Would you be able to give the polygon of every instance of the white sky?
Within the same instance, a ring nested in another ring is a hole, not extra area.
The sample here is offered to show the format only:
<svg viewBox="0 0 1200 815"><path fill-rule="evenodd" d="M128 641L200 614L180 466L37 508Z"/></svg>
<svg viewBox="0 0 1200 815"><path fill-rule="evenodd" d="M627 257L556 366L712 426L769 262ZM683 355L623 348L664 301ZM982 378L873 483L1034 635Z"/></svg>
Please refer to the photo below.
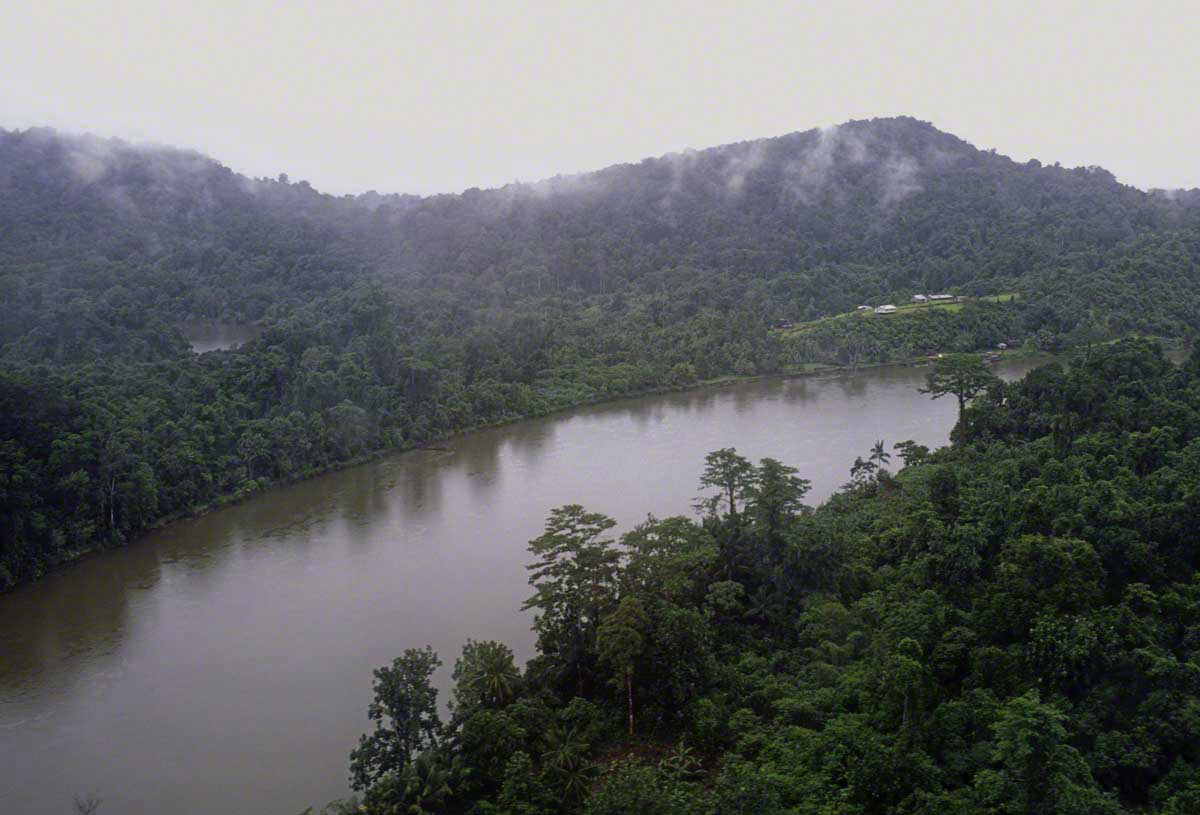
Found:
<svg viewBox="0 0 1200 815"><path fill-rule="evenodd" d="M16 0L0 3L0 128L44 125L198 149L250 176L288 174L329 192L439 192L587 170L667 152L785 133L855 118L907 114L1019 160L1102 165L1137 187L1200 187L1200 0L989 2L598 2L409 2L209 0Z"/></svg>

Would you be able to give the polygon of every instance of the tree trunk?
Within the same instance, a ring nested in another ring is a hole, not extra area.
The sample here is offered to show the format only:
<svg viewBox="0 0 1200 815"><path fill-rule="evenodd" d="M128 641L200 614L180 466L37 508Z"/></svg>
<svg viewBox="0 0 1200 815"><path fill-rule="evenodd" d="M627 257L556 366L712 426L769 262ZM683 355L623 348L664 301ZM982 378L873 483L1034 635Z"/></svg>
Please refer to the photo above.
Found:
<svg viewBox="0 0 1200 815"><path fill-rule="evenodd" d="M115 531L115 475L110 478L108 501L110 532Z"/></svg>
<svg viewBox="0 0 1200 815"><path fill-rule="evenodd" d="M627 696L628 706L628 728L629 736L632 738L634 734L634 712L632 686L632 672L627 670L626 675Z"/></svg>

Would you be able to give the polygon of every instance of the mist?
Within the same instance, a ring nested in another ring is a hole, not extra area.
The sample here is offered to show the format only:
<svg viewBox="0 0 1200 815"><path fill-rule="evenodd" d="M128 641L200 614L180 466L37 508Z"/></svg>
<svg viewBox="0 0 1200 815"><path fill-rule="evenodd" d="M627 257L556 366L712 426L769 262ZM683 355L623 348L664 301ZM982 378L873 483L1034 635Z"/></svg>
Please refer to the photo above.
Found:
<svg viewBox="0 0 1200 815"><path fill-rule="evenodd" d="M1017 159L1108 168L1127 184L1168 189L1200 186L1200 166L1193 154L1200 128L1192 84L1200 72L1200 17L1173 3L1094 11L1079 4L1010 4L973 15L953 2L927 2L892 8L857 2L811 11L758 2L741 5L736 26L720 6L700 4L682 16L674 4L621 2L579 10L548 4L349 6L284 9L262 3L176 4L167 20L146 0L112 4L53 1L6 8L0 32L0 128L49 127L194 148L253 178L290 174L334 195L372 190L426 194L526 182L662 155L875 116L911 115ZM895 187L880 198L901 200L920 173L921 157L897 157ZM734 192L744 181L737 171L729 179Z"/></svg>

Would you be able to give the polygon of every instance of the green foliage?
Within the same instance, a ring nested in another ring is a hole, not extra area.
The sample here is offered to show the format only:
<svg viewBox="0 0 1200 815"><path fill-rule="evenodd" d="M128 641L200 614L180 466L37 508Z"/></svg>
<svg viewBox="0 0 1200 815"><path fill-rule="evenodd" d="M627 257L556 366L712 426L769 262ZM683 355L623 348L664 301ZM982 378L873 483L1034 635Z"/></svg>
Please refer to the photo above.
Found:
<svg viewBox="0 0 1200 815"><path fill-rule="evenodd" d="M504 780L507 764L511 757L524 750L529 742L529 734L513 717L502 711L480 710L464 719L457 733L458 750L465 766L470 769L471 778L477 792L485 794L495 793Z"/></svg>
<svg viewBox="0 0 1200 815"><path fill-rule="evenodd" d="M369 707L369 718L376 723L376 729L370 736L362 735L358 746L351 754L351 783L354 790L370 789L385 777L391 777L394 789L407 789L415 781L402 774L417 754L435 744L441 725L436 702L437 693L429 679L442 662L429 646L422 649L408 649L389 666L374 670L374 700ZM431 758L422 766L422 772L433 767Z"/></svg>
<svg viewBox="0 0 1200 815"><path fill-rule="evenodd" d="M771 458L764 458L754 472L752 481L745 488L749 511L754 521L767 537L774 537L779 531L784 519L800 512L803 506L802 501L811 486L811 481L797 477L797 470Z"/></svg>
<svg viewBox="0 0 1200 815"><path fill-rule="evenodd" d="M871 489L855 484L814 511L801 505L804 483L791 469L767 458L756 468L729 449L710 456L706 487L721 489L718 503L700 519L651 519L614 540L604 538L612 521L574 506L556 510L533 548L535 585L563 631L594 619L596 629L577 642L586 682L561 681L556 651L531 661L513 699L502 709L473 701L474 715L452 723L446 748L470 777L446 811L541 813L673 812L832 815L1177 815L1194 811L1200 774L1200 555L1193 544L1200 512L1200 363L1173 368L1154 345L1136 340L1094 350L1071 365L1040 370L1019 383L991 385L967 406L951 447L930 453L902 443L907 466L883 482L884 443L874 445Z"/></svg>
<svg viewBox="0 0 1200 815"><path fill-rule="evenodd" d="M551 815L557 811L557 802L550 792L546 783L536 771L529 755L522 751L514 752L506 765L502 788L498 796L494 807L481 811L495 815Z"/></svg>
<svg viewBox="0 0 1200 815"><path fill-rule="evenodd" d="M954 448L932 452L905 441L896 447L906 466L893 477L883 442L854 463L849 487L814 512L802 505L808 482L772 458L754 465L729 447L705 458L703 519L651 520L614 542L611 519L571 505L555 511L530 550L538 654L521 677L503 645L470 642L455 668L454 719L442 728L429 678L440 663L431 650L412 650L375 675L374 730L351 755L353 782L368 812L786 812L812 815L1195 812L1200 779L1200 554L1200 357L1177 369L1146 341L1108 342L1133 333L1191 337L1200 327L1200 211L1192 195L1171 199L1122 186L1102 169L1022 166L910 119L875 120L613 168L589 176L446 197L323 196L304 183L244 179L202 156L27 131L0 134L0 589L94 549L126 542L157 523L375 452L584 402L723 377L938 355L926 390L960 402ZM971 354L1003 344L1046 350L1082 349L1078 359L1003 385ZM193 355L177 325L194 318L252 323L257 336L238 349ZM949 289L963 298L952 307L841 317L860 305ZM895 166L912 160L917 184L897 190ZM683 738L696 761L666 760ZM798 172L820 158L819 183ZM626 724L637 699L636 735ZM80 156L97 160L81 178Z"/></svg>
<svg viewBox="0 0 1200 815"><path fill-rule="evenodd" d="M618 688L624 687L627 693L628 731L631 738L634 733L634 706L633 677L637 662L644 649L646 638L642 632L649 626L645 610L637 596L631 595L622 598L614 611L606 617L599 627L596 646L599 663L608 667L615 673L614 682Z"/></svg>
<svg viewBox="0 0 1200 815"><path fill-rule="evenodd" d="M606 769L595 790L589 797L582 811L587 815L644 815L648 813L661 813L665 815L696 815L710 811L709 795L700 784L689 780L676 768L662 765L652 766L634 759L627 759L616 762Z"/></svg>
<svg viewBox="0 0 1200 815"><path fill-rule="evenodd" d="M719 491L716 495L701 502L701 506L714 515L718 514L724 501L725 512L732 518L737 519L739 505L750 486L753 475L753 465L731 448L725 448L708 454L705 459L705 466L700 480L701 488L710 488Z"/></svg>
<svg viewBox="0 0 1200 815"><path fill-rule="evenodd" d="M439 815L451 807L462 791L461 785L463 777L458 758L450 759L432 751L425 751L398 770L389 771L375 781L367 790L363 798L362 807L368 815L390 815L395 812L410 815Z"/></svg>
<svg viewBox="0 0 1200 815"><path fill-rule="evenodd" d="M456 661L452 677L455 683L451 705L456 715L468 715L481 707L492 708L502 708L515 698L520 688L520 672L515 663L512 650L504 644L492 641L479 642L468 640L463 649L461 657Z"/></svg>
<svg viewBox="0 0 1200 815"><path fill-rule="evenodd" d="M990 350L1002 343L1043 349L1090 348L1131 332L1190 337L1200 326L1195 270L1200 262L1200 210L1193 195L1167 198L1120 185L1104 170L1017 164L910 118L867 121L611 168L585 177L448 196L324 196L305 182L245 178L200 155L38 130L0 133L0 474L0 590L90 550L125 543L160 522L250 496L268 483L294 479L380 451L417 445L455 432L615 396L690 385L710 379ZM191 354L179 327L198 320L241 324L250 339L236 350ZM963 298L947 307L905 308L912 294L948 290ZM841 316L863 302L902 304L895 315ZM912 162L915 185L896 190L895 167ZM796 173L815 163L824 168L814 186Z"/></svg>
<svg viewBox="0 0 1200 815"><path fill-rule="evenodd" d="M576 504L554 510L547 521L545 534L529 543L529 550L537 559L529 568L535 594L524 603L523 609L536 609L534 628L538 635L538 647L543 655L555 661L563 676L573 678L581 691L591 678L597 630L604 615L615 606L619 555L610 539L601 536L616 524L612 519L597 513L589 513Z"/></svg>
<svg viewBox="0 0 1200 815"><path fill-rule="evenodd" d="M999 382L998 378L989 371L981 358L972 355L956 354L943 356L936 360L927 376L927 384L920 392L930 394L934 400L948 394L954 395L958 400L960 416L967 403L988 387L993 386Z"/></svg>
<svg viewBox="0 0 1200 815"><path fill-rule="evenodd" d="M1120 811L1115 801L1103 795L1097 788L1088 766L1075 749L1065 743L1067 734L1062 713L1040 702L1037 693L1032 691L1008 702L1000 711L994 726L995 737L992 758L998 769L981 771L976 777L975 786L981 801L998 812L1022 815L1029 813L1053 813L1057 815L1089 815Z"/></svg>

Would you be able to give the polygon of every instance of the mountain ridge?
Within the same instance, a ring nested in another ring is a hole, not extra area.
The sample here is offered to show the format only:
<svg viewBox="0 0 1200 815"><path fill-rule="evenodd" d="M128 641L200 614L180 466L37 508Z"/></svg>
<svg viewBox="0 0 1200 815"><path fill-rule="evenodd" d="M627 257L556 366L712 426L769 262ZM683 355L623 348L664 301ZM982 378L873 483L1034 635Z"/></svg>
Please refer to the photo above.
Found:
<svg viewBox="0 0 1200 815"><path fill-rule="evenodd" d="M539 297L638 296L690 286L681 275L720 278L730 295L757 280L773 281L783 302L770 317L803 320L846 310L868 300L953 287L971 295L1033 290L1068 268L1090 265L1090 254L1194 231L1200 221L1200 193L1154 194L1122 184L1104 169L1018 163L910 117L865 120L616 165L594 172L427 197L388 195L330 196L303 181L250 179L194 151L59 134L51 130L0 131L0 277L9 279L12 301L29 313L40 309L16 282L33 273L55 281L49 298L113 285L139 268L142 284L175 318L255 321L357 283L475 293L492 308ZM1063 324L1079 319L1095 298L1074 296ZM0 350L24 331L0 328Z"/></svg>
<svg viewBox="0 0 1200 815"><path fill-rule="evenodd" d="M776 142L883 124L901 123L926 129L931 134L961 146L1007 160L1015 165L1049 166L1067 170L1101 170L1116 179L1115 175L1101 166L1062 167L1059 161L1050 163L1035 158L1025 162L1019 162L994 148L980 148L960 136L939 128L930 121L905 115L848 120L837 124L728 142L704 147L662 152L627 161L619 161L589 170L566 171L527 181L517 180L491 186L474 185L462 189L424 194L397 192L380 193L375 188L356 193L336 194L322 191L307 181L290 181L290 173L282 173L276 178L241 173L222 163L220 158L194 148L150 141L144 142L113 136L101 136L89 131L64 130L49 126L35 126L7 129L0 126L0 137L38 138L80 143L102 153L120 150L142 153L156 152L212 162L237 177L253 183L272 183L288 177L290 183L309 188L321 196L337 200L388 199L422 200L519 189L535 189L657 162L673 162L683 159L727 153L766 142ZM1149 194L1176 196L1198 192L1200 189L1180 187L1162 188L1144 188L1117 180L1121 185Z"/></svg>

